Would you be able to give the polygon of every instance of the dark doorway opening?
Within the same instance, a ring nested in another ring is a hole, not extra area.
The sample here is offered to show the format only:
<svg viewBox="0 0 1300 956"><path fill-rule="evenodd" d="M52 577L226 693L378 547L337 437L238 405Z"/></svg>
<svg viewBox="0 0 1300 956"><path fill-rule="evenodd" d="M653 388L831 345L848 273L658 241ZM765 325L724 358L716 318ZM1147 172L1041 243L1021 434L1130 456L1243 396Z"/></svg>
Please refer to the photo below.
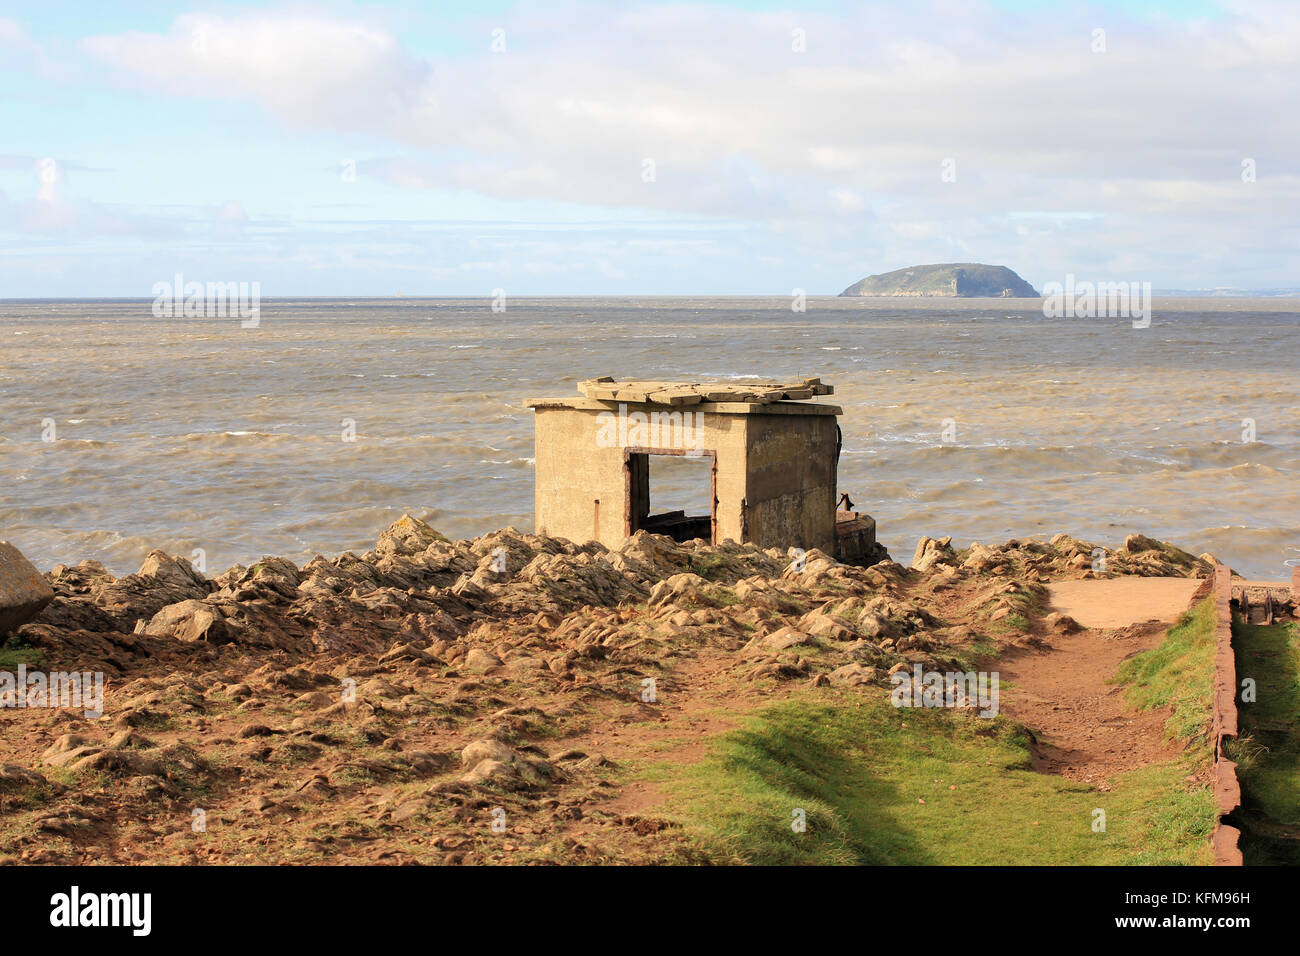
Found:
<svg viewBox="0 0 1300 956"><path fill-rule="evenodd" d="M629 507L626 528L629 535L638 530L667 535L679 542L700 538L715 544L716 532L716 454L710 451L698 451L689 455L682 451L670 449L629 448L624 455ZM655 489L653 503L651 499L652 483Z"/></svg>

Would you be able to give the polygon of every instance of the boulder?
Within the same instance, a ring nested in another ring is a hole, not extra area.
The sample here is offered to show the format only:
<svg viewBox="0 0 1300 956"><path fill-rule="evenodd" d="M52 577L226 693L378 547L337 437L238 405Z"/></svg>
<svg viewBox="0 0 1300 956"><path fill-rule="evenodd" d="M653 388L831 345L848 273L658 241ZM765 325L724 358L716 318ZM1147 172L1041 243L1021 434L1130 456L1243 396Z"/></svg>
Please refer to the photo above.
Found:
<svg viewBox="0 0 1300 956"><path fill-rule="evenodd" d="M161 776L165 773L162 764L157 760L131 751L115 750L101 750L82 757L74 762L70 762L70 770L75 771L97 771L126 776Z"/></svg>
<svg viewBox="0 0 1300 956"><path fill-rule="evenodd" d="M648 606L653 607L668 601L681 601L696 597L700 588L705 582L703 578L693 573L677 573L657 583L651 591L648 601Z"/></svg>
<svg viewBox="0 0 1300 956"><path fill-rule="evenodd" d="M47 581L16 547L5 541L0 541L0 637L5 636L36 617L54 599L53 591Z"/></svg>
<svg viewBox="0 0 1300 956"><path fill-rule="evenodd" d="M465 770L471 770L481 762L488 760L493 760L508 763L514 760L516 755L514 750L501 741L494 738L486 738L471 743L462 750L461 757L462 765Z"/></svg>
<svg viewBox="0 0 1300 956"><path fill-rule="evenodd" d="M1082 626L1072 617L1061 612L1051 612L1043 618L1044 625L1051 631L1059 634L1072 634L1083 630Z"/></svg>
<svg viewBox="0 0 1300 956"><path fill-rule="evenodd" d="M186 642L205 641L211 643L226 643L232 640L231 631L224 619L209 602L191 599L167 606L158 611L142 629L143 633L153 636L168 636Z"/></svg>
<svg viewBox="0 0 1300 956"><path fill-rule="evenodd" d="M923 571L927 570L939 563L954 563L956 555L951 546L951 536L946 536L939 539L934 539L927 537L922 537L918 542L912 563L914 570Z"/></svg>
<svg viewBox="0 0 1300 956"><path fill-rule="evenodd" d="M1161 550L1159 542L1149 537L1139 534L1132 534L1127 536L1123 545L1123 550L1132 553Z"/></svg>
<svg viewBox="0 0 1300 956"><path fill-rule="evenodd" d="M889 629L890 623L887 619L877 612L869 610L863 612L858 621L859 630L868 637L875 638L886 635Z"/></svg>
<svg viewBox="0 0 1300 956"><path fill-rule="evenodd" d="M747 649L758 650L779 651L807 643L809 639L808 634L795 628L787 626L769 634L753 638L747 645Z"/></svg>
<svg viewBox="0 0 1300 956"><path fill-rule="evenodd" d="M501 665L501 660L490 653L479 648L471 648L465 656L464 665L467 670L477 673L484 673Z"/></svg>
<svg viewBox="0 0 1300 956"><path fill-rule="evenodd" d="M155 579L162 584L182 590L188 590L197 586L202 587L205 582L203 575L196 571L188 560L171 556L160 550L154 549L147 555L138 573L142 577Z"/></svg>
<svg viewBox="0 0 1300 956"><path fill-rule="evenodd" d="M878 679L879 673L877 668L854 662L844 665L832 671L829 675L829 679L832 683L844 686L857 686L870 683Z"/></svg>
<svg viewBox="0 0 1300 956"><path fill-rule="evenodd" d="M506 790L516 790L543 785L561 775L558 768L545 759L520 753L495 738L488 738L471 743L462 750L461 759L465 771L459 779L461 783L472 785L492 784Z"/></svg>
<svg viewBox="0 0 1300 956"><path fill-rule="evenodd" d="M41 756L44 763L52 767L60 768L100 753L106 748L96 745L86 745L67 750L60 750L55 747L50 748Z"/></svg>
<svg viewBox="0 0 1300 956"><path fill-rule="evenodd" d="M1005 563L1005 557L998 552L977 542L971 544L969 556L961 563L963 568L981 573L991 570Z"/></svg>
<svg viewBox="0 0 1300 956"><path fill-rule="evenodd" d="M798 626L813 636L823 637L839 641L846 641L854 639L857 635L833 616L825 611L820 609L807 613L800 620Z"/></svg>

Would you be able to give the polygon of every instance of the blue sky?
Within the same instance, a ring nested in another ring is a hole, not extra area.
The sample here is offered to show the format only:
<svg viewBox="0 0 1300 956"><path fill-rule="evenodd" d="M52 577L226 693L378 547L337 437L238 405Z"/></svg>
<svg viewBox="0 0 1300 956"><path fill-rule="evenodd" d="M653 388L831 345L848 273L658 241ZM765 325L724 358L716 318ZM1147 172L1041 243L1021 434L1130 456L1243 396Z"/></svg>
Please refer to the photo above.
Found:
<svg viewBox="0 0 1300 956"><path fill-rule="evenodd" d="M196 281L260 281L263 296L430 294L745 294L834 293L865 275L919 262L984 261L1009 265L1035 284L1079 278L1151 281L1158 288L1299 286L1300 8L1288 2L905 3L293 3L279 4L7 2L0 27L0 296L149 296L152 285L179 272Z"/></svg>

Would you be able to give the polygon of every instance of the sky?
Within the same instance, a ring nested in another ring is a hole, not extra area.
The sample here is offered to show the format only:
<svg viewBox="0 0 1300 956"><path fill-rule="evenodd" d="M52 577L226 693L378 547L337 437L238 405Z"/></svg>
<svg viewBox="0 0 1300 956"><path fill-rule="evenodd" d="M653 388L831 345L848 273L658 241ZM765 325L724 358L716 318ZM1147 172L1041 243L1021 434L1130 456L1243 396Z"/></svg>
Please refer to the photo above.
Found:
<svg viewBox="0 0 1300 956"><path fill-rule="evenodd" d="M1300 2L1066 2L935 0L887 3L417 2L307 2L260 4L7 0L0 8L0 297L149 297L160 280L259 282L261 295L732 295L834 294L866 275L920 263L973 261L1007 265L1030 281L1150 281L1156 289L1300 288Z"/></svg>

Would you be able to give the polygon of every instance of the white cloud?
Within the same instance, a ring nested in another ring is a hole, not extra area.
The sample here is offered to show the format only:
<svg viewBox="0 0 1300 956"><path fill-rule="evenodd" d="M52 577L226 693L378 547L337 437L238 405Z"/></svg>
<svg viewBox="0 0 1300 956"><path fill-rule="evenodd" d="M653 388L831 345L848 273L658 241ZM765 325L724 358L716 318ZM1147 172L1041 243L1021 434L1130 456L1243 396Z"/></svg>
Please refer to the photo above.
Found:
<svg viewBox="0 0 1300 956"><path fill-rule="evenodd" d="M455 188L507 200L552 200L610 208L742 221L763 229L762 254L812 261L847 284L867 271L960 253L1014 265L1038 281L1092 264L1144 262L1147 272L1190 284L1188 270L1222 268L1221 249L1238 249L1241 274L1300 274L1296 240L1300 212L1300 126L1291 119L1300 89L1300 8L1288 3L1231 3L1220 17L1189 21L1129 19L1112 9L1026 12L936 0L905 5L874 3L840 13L752 12L715 6L567 3L520 7L500 20L509 38L507 53L490 53L487 25L462 54L431 59L415 52L390 30L361 20L306 13L186 14L161 33L133 32L87 38L80 47L105 80L158 94L250 102L294 129L326 130L373 145L358 174L409 189ZM608 275L621 275L641 247L627 241L601 262ZM0 19L0 45L33 47L18 24ZM250 217L236 203L217 217L235 235ZM1242 183L1239 164L1247 156L1258 159L1259 181ZM1107 53L1090 52L1092 29L1100 23L1107 31ZM943 159L955 160L956 182L940 179ZM805 31L806 52L792 50L793 29ZM645 159L655 162L654 182L642 179ZM585 247L552 258L556 268ZM686 238L673 247L694 256Z"/></svg>
<svg viewBox="0 0 1300 956"><path fill-rule="evenodd" d="M401 124L417 107L429 66L405 51L397 39L385 31L357 22L335 20L316 16L252 13L226 17L192 13L176 18L168 34L129 33L88 37L80 44L84 51L141 87L170 93L255 100L280 118L297 125L364 129Z"/></svg>
<svg viewBox="0 0 1300 956"><path fill-rule="evenodd" d="M83 47L122 77L177 93L250 99L293 125L381 133L385 140L427 150L419 181L427 185L461 186L508 198L544 198L759 218L851 212L843 195L902 199L932 212L953 201L987 211L1068 202L1118 211L1155 193L1195 205L1199 187L1217 194L1232 184L1242 152L1272 156L1274 177L1300 174L1300 126L1284 121L1300 87L1300 13L1288 5L1244 6L1220 22L1146 24L1109 17L1107 54L1090 53L1091 19L1069 13L1019 14L942 5L796 17L809 38L807 53L789 50L790 15L688 7L569 5L515 17L507 54L483 52L431 63L414 55L390 32L357 23L295 14L183 15L166 34L133 33L87 39ZM937 163L946 156L957 160L959 179L943 190ZM1296 207L1295 182L1278 179L1273 200ZM642 158L654 158L660 176L649 190L639 176Z"/></svg>

